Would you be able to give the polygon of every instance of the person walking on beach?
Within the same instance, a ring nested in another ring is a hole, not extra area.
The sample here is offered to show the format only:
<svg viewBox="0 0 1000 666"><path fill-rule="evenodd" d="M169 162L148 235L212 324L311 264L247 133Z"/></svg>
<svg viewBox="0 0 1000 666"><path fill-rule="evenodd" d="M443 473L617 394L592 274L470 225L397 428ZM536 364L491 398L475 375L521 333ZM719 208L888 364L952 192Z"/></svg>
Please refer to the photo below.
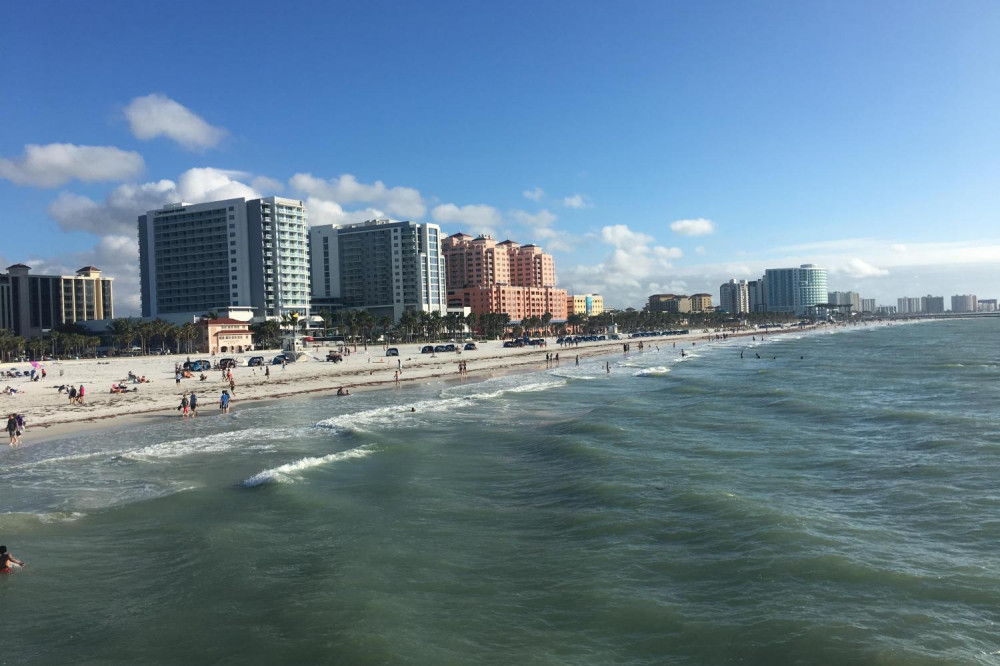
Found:
<svg viewBox="0 0 1000 666"><path fill-rule="evenodd" d="M19 560L9 553L5 545L0 545L0 574L7 574L11 573L10 565L15 564L22 567L24 566L24 561Z"/></svg>
<svg viewBox="0 0 1000 666"><path fill-rule="evenodd" d="M9 436L9 446L12 448L16 448L19 444L19 438L17 432L17 422L15 414L11 413L8 418L7 429Z"/></svg>
<svg viewBox="0 0 1000 666"><path fill-rule="evenodd" d="M76 404L76 394L77 392L75 387L71 386L68 391L68 396L70 404Z"/></svg>
<svg viewBox="0 0 1000 666"><path fill-rule="evenodd" d="M235 395L235 382L231 375L231 373L229 379L230 392L234 395Z"/></svg>
<svg viewBox="0 0 1000 666"><path fill-rule="evenodd" d="M221 413L229 413L230 396L228 391L224 390L223 389L219 404Z"/></svg>
<svg viewBox="0 0 1000 666"><path fill-rule="evenodd" d="M182 394L182 398L180 404L178 408L182 413L182 418L187 419L189 415L189 402L187 396Z"/></svg>
<svg viewBox="0 0 1000 666"><path fill-rule="evenodd" d="M195 417L197 412L197 397L195 392L190 393L189 403L190 413L191 417Z"/></svg>
<svg viewBox="0 0 1000 666"><path fill-rule="evenodd" d="M265 366L265 379L268 380L269 380L270 376L269 366Z"/></svg>
<svg viewBox="0 0 1000 666"><path fill-rule="evenodd" d="M85 390L84 385L81 384L78 390L77 395L77 403L83 406L84 402L84 398Z"/></svg>

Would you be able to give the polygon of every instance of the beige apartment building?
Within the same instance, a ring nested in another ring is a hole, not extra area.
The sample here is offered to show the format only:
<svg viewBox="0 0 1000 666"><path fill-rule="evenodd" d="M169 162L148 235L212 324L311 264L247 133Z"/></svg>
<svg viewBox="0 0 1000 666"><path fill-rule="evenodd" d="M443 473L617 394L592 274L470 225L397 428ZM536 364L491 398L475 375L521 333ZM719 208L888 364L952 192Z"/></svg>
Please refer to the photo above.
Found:
<svg viewBox="0 0 1000 666"><path fill-rule="evenodd" d="M29 337L39 336L64 324L113 319L114 315L112 292L112 277L102 277L99 269L92 266L81 267L74 275L29 275L30 267L24 264L15 264L7 268L7 273L0 273L0 328L10 329L18 335Z"/></svg>
<svg viewBox="0 0 1000 666"><path fill-rule="evenodd" d="M712 298L711 294L705 293L698 293L690 296L691 306L691 312L702 312L710 310L713 308L712 303Z"/></svg>

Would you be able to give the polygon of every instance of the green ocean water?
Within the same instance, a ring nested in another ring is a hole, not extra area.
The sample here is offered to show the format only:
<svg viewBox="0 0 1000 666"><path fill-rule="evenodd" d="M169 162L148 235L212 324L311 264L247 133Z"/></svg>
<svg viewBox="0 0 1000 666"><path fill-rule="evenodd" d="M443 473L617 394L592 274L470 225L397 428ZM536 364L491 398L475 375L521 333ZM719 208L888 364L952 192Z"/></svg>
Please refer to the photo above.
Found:
<svg viewBox="0 0 1000 666"><path fill-rule="evenodd" d="M289 399L220 416L103 431L0 453L0 541L29 566L0 580L0 664L232 663L449 664L1000 664L1000 496L999 492L1000 318L925 323L705 344L655 342L644 351L586 360L532 373L331 398Z"/></svg>

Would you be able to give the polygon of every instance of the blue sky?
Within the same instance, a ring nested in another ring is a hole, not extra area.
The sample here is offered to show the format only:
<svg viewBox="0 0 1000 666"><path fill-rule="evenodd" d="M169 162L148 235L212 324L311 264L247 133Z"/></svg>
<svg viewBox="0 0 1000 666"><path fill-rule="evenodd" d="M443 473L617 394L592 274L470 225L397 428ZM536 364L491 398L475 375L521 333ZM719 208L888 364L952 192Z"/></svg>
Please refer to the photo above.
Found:
<svg viewBox="0 0 1000 666"><path fill-rule="evenodd" d="M21 3L7 8L7 31L0 43L0 194L5 197L3 265L23 261L39 271L71 270L91 262L116 277L116 307L121 315L138 311L135 217L168 201L275 194L307 199L312 223L357 221L375 215L441 223L446 232L488 233L522 242L536 242L555 255L560 287L604 293L609 306L640 306L651 292L717 292L729 277L753 279L765 269L811 262L830 268L830 289L854 289L887 305L904 295L975 293L982 298L1000 296L1000 186L1000 78L1000 4L993 2L676 2L372 3Z"/></svg>

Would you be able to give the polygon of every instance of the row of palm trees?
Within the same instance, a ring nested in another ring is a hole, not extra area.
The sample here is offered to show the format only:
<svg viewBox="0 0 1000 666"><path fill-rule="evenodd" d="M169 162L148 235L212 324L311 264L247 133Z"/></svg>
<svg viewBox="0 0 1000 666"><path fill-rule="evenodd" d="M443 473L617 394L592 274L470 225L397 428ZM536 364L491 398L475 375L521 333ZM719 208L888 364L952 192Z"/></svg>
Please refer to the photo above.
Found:
<svg viewBox="0 0 1000 666"><path fill-rule="evenodd" d="M15 334L8 329L0 329L0 359L4 362L11 362L27 354L36 360L44 356L74 356L95 355L101 342L99 337L73 331L53 331L43 337L39 336L27 338Z"/></svg>
<svg viewBox="0 0 1000 666"><path fill-rule="evenodd" d="M130 351L137 345L139 353L147 354L155 341L161 349L171 349L179 353L192 353L195 341L200 336L196 325L190 322L179 325L159 319L144 322L128 318L120 318L111 320L110 328L115 349L119 351Z"/></svg>

